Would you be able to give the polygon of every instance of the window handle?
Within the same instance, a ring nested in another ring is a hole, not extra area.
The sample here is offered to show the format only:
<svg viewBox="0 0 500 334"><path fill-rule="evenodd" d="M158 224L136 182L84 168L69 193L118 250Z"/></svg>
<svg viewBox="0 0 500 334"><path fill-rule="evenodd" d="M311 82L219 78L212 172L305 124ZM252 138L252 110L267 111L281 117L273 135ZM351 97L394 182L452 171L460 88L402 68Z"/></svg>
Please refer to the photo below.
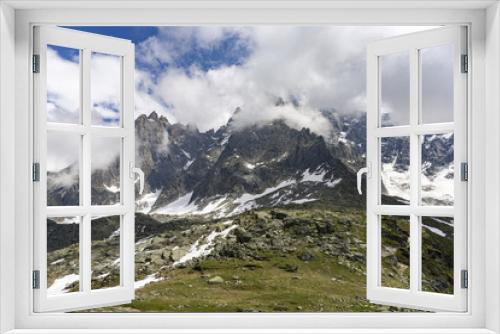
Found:
<svg viewBox="0 0 500 334"><path fill-rule="evenodd" d="M359 194L361 195L362 193L362 175L365 174L368 176L366 177L370 177L370 163L368 163L366 167L361 168L357 173L357 189Z"/></svg>
<svg viewBox="0 0 500 334"><path fill-rule="evenodd" d="M145 178L144 173L140 168L136 167L135 167L133 162L130 162L130 176L133 180L134 178L134 183L137 182L137 179L135 179L135 175L137 175L140 177L138 178L139 184L139 195L142 195L144 188Z"/></svg>

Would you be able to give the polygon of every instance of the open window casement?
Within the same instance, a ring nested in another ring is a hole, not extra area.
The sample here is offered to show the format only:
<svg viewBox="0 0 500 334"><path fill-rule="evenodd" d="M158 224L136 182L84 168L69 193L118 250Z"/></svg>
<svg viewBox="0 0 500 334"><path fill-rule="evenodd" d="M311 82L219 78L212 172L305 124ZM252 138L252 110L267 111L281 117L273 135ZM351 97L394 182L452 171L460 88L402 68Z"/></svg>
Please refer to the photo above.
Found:
<svg viewBox="0 0 500 334"><path fill-rule="evenodd" d="M466 145L467 93L467 66L466 27L445 27L382 40L369 44L367 52L367 94L368 98L367 139L367 297L371 302L423 310L446 311L466 311L467 299L467 244L466 239L467 209L467 149Z"/></svg>
<svg viewBox="0 0 500 334"><path fill-rule="evenodd" d="M52 311L68 311L130 302L134 297L134 116L134 46L130 41L55 27L35 27L33 55L34 109L34 243L33 284L35 312ZM97 283L97 276L109 278L106 284ZM106 185L102 180L113 180Z"/></svg>

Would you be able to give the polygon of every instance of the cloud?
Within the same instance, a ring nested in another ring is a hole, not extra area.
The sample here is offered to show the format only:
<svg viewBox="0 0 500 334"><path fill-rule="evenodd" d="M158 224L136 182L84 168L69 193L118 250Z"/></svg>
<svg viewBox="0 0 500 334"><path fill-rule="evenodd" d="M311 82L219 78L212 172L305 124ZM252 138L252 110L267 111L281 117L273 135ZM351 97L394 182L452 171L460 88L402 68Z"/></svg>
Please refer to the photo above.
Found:
<svg viewBox="0 0 500 334"><path fill-rule="evenodd" d="M92 171L106 169L113 163L114 163L119 156L121 151L122 142L122 138L100 137L93 137L91 145L91 165Z"/></svg>
<svg viewBox="0 0 500 334"><path fill-rule="evenodd" d="M62 123L80 123L80 75L79 54L78 50L50 46L47 50L47 121ZM120 85L121 67L119 58L115 56L99 54L93 54L91 66L91 102L93 106L92 125L118 125L120 118L121 90ZM47 143L47 170L54 173L78 162L80 158L80 143L81 139L80 135L49 132ZM104 169L118 157L120 152L120 139L110 138L94 138L92 142L92 169Z"/></svg>
<svg viewBox="0 0 500 334"><path fill-rule="evenodd" d="M320 111L334 109L347 113L366 110L366 47L369 42L387 37L425 29L430 27L372 27L326 26L304 27L282 26L257 26L253 27L158 27L158 33L136 46L136 85L135 108L136 116L154 111L168 118L172 122L195 125L202 131L217 128L227 123L238 107L241 111L233 124L240 126L266 122L279 117L295 128L308 127L323 135L328 132L326 121ZM78 108L78 83L72 79L78 75L78 63L71 59L62 58L55 52L49 50L48 56L55 70L49 79L49 95L48 110L53 120L71 119ZM117 89L117 62L112 57L98 54L93 59L92 69L95 80L92 91L96 113L100 123L115 124L120 101ZM283 106L275 106L279 97L288 102ZM393 73L391 80L395 80L398 73Z"/></svg>
<svg viewBox="0 0 500 334"><path fill-rule="evenodd" d="M380 93L381 103L382 125L408 125L410 120L410 74L409 53L396 53L382 56L379 61L381 81L381 86Z"/></svg>
<svg viewBox="0 0 500 334"><path fill-rule="evenodd" d="M231 66L208 71L206 72L196 68L192 68L188 73L181 69L172 69L165 73L161 78L156 88L155 92L163 101L171 106L170 112L174 114L176 120L182 123L195 125L202 131L206 131L213 128L217 128L224 124L228 121L235 109L245 103L244 89L246 85L243 74L236 66Z"/></svg>
<svg viewBox="0 0 500 334"><path fill-rule="evenodd" d="M187 64L184 56L188 54L200 61L198 52L212 51L221 45L221 43L233 37L235 41L231 46L230 50L224 50L224 54L218 55L223 58L226 53L241 51L249 42L247 39L249 28L224 27L216 26L207 26L205 27L159 27L157 34L148 38L137 46L136 57L138 64L152 69L163 68L166 66L178 66Z"/></svg>
<svg viewBox="0 0 500 334"><path fill-rule="evenodd" d="M453 121L453 114L454 110L453 105L454 94L453 81L453 46L449 45L445 45L432 48L423 49L421 54L422 68L422 120L427 123L442 122L448 122Z"/></svg>
<svg viewBox="0 0 500 334"><path fill-rule="evenodd" d="M289 127L299 130L303 128L309 128L311 131L328 138L332 129L330 124L318 110L303 106L298 106L288 102L287 104L274 106L269 104L267 107L257 109L252 112L240 112L235 115L233 124L231 125L237 128L241 128L253 124L261 125L262 124L267 124L277 119L283 120Z"/></svg>
<svg viewBox="0 0 500 334"><path fill-rule="evenodd" d="M99 53L93 52L91 56L90 90L91 95L92 117L92 125L118 126L120 123L120 117L122 105L121 100L121 57L113 55Z"/></svg>
<svg viewBox="0 0 500 334"><path fill-rule="evenodd" d="M165 59L175 63L174 59L183 55L193 39L199 44L211 47L223 41L225 36L241 36L241 43L247 43L252 50L243 64L237 65L232 64L204 70L195 64L188 67L169 67L158 75L154 95L169 107L169 111L178 122L194 124L202 131L223 126L239 106L242 110L236 123L242 126L280 117L296 127L309 126L321 134L325 133L327 125L317 125L328 122L318 111L333 108L346 113L365 110L366 92L366 46L371 41L398 34L426 29L429 27L310 27L259 26L250 28L229 28L214 30L203 28L180 30L174 40L186 40L175 52L167 39L163 43L159 35L155 40L169 50ZM298 102L298 106L290 104L284 107L275 107L277 98Z"/></svg>
<svg viewBox="0 0 500 334"><path fill-rule="evenodd" d="M142 114L148 115L154 111L163 116L167 117L169 121L175 123L177 120L174 115L169 112L168 107L162 100L155 95L156 83L151 72L135 68L135 116L137 117Z"/></svg>
<svg viewBox="0 0 500 334"><path fill-rule="evenodd" d="M78 123L80 118L80 84L79 54L76 50L72 53L73 57L69 58L64 58L59 55L57 50L61 48L50 46L47 49L47 117L48 121L68 123Z"/></svg>
<svg viewBox="0 0 500 334"><path fill-rule="evenodd" d="M80 123L80 62L78 50L54 46L49 46L47 50L47 121L62 123ZM121 64L120 57L98 53L93 53L91 59L90 85L91 89L92 125L118 125L120 120L121 98Z"/></svg>
<svg viewBox="0 0 500 334"><path fill-rule="evenodd" d="M48 132L47 137L47 165L46 167L49 172L57 172L73 164L78 164L80 157L80 148L81 136L75 134L56 132Z"/></svg>

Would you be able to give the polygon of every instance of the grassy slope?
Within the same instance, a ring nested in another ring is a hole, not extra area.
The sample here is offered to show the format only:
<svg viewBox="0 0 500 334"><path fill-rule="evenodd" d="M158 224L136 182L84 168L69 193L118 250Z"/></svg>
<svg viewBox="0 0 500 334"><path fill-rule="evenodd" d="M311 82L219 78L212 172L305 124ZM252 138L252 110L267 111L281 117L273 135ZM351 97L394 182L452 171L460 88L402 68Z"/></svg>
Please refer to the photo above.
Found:
<svg viewBox="0 0 500 334"><path fill-rule="evenodd" d="M165 274L163 281L150 284L136 291L136 299L129 305L96 310L93 311L130 312L367 312L398 311L402 310L369 303L366 299L364 264L365 234L364 216L358 211L345 210L341 212L318 209L291 209L283 210L290 217L331 222L336 230L329 236L316 236L313 241L296 235L292 241L294 246L291 251L276 249L257 249L251 258L241 258L235 257L223 258L215 256L200 260L183 268L170 270ZM240 215L238 223L249 230L258 219L267 219L272 222L268 209ZM346 255L326 254L322 249L322 244L318 240L322 238L333 238L334 234L336 239L322 239L331 242L346 242ZM218 284L209 284L209 279L216 276L221 276L225 282ZM299 258L305 249L310 253L313 259L306 261ZM400 279L397 271L393 271L389 280L394 281ZM292 235L297 231L288 231Z"/></svg>
<svg viewBox="0 0 500 334"><path fill-rule="evenodd" d="M308 312L381 311L386 309L371 304L365 299L364 276L334 262L318 253L314 253L315 259L309 262L303 262L293 255L285 257L266 254L267 259L263 261L249 261L237 259L220 260L208 259L201 262L199 267L187 267L173 271L165 281L151 284L138 291L135 299L130 305L113 309L117 311L168 312L248 312L256 311L267 312L284 311L288 312L299 311ZM207 281L214 276L221 276L225 281L221 284L211 284Z"/></svg>
<svg viewBox="0 0 500 334"><path fill-rule="evenodd" d="M225 238L217 240L217 245L210 256L195 261L182 268L172 268L174 247L181 246L187 249L197 240L201 242L212 231L227 228L223 220L188 219L178 223L160 223L148 217L138 216L138 238L148 237L136 256L137 280L143 279L147 275L160 272L162 280L136 290L136 298L131 304L91 311L122 312L349 312L402 311L398 309L371 304L366 299L365 253L366 249L366 228L364 210L359 208L337 208L319 203L275 209L259 209L244 213L232 219L238 227ZM422 229L424 263L423 272L423 288L427 291L451 293L453 285L453 259L452 226L427 219L424 223L446 233L447 237ZM409 258L408 243L409 223L404 217L387 217L383 219L382 244L383 265L382 280L384 286L404 287L408 285ZM116 255L116 239L110 240L107 236L117 228L112 222L102 221L102 236L92 242L94 274L110 273L106 278L92 282L93 289L118 284L117 266L111 264ZM49 276L49 285L56 278L78 271L78 249L76 244L49 253L48 262L64 259L61 263L52 266ZM210 285L209 280L219 275L224 282ZM79 285L75 284L69 290L76 291ZM246 241L237 235L248 236Z"/></svg>

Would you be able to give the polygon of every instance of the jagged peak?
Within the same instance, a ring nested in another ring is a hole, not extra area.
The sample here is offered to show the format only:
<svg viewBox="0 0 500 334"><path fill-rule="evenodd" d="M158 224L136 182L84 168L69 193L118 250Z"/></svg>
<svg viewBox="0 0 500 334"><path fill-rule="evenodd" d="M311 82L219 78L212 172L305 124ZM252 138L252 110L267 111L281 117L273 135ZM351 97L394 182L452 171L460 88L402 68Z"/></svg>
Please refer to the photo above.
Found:
<svg viewBox="0 0 500 334"><path fill-rule="evenodd" d="M145 114L143 114L139 115L136 119L136 121L141 121L143 122L147 120L152 121L165 123L165 125L171 125L173 124L169 122L168 118L162 115L160 115L155 111L153 110L149 115Z"/></svg>
<svg viewBox="0 0 500 334"><path fill-rule="evenodd" d="M148 118L152 120L158 120L158 115L156 111L152 111L149 115Z"/></svg>

